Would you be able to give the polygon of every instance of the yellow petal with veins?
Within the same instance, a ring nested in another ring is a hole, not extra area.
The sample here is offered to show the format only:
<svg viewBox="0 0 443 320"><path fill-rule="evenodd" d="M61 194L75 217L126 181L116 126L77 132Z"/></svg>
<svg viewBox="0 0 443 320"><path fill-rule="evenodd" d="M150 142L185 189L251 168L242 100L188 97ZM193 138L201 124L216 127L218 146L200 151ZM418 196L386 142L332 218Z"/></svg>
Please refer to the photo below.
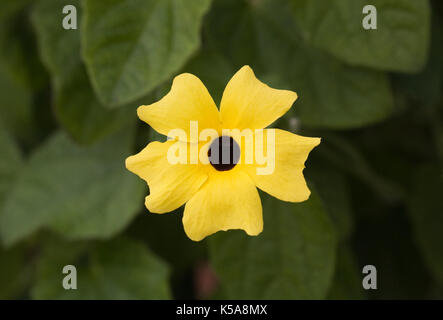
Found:
<svg viewBox="0 0 443 320"><path fill-rule="evenodd" d="M257 79L252 69L248 66L244 66L231 78L224 91L220 107L221 119L224 128L232 129L236 128L241 130L246 128L253 129L258 129L265 128L279 118L288 111L297 98L297 93L287 90L280 90L271 88Z"/></svg>
<svg viewBox="0 0 443 320"><path fill-rule="evenodd" d="M139 118L147 123L158 132L166 136L172 129L183 129L187 136L186 141L194 142L198 142L198 137L191 137L190 130L190 121L197 121L199 131L209 128L219 130L220 124L219 112L212 98L203 83L195 76L191 74L185 73L174 78L170 92L159 101L149 105L140 106L137 111Z"/></svg>
<svg viewBox="0 0 443 320"><path fill-rule="evenodd" d="M183 217L183 222L185 231L189 238L195 241L199 241L209 235L221 230L238 229L242 229L249 235L257 235L261 232L263 228L262 207L258 192L251 178L243 171L236 170L232 171L215 172L210 175L207 181L197 193L186 204Z"/></svg>
<svg viewBox="0 0 443 320"><path fill-rule="evenodd" d="M268 159L266 164L260 165L256 163L254 165L244 166L246 170L254 181L258 188L283 201L296 202L306 201L309 197L310 193L303 174L304 164L311 150L320 143L320 138L314 138L297 135L290 132L278 129L264 129L263 152L266 156L268 152L266 148L268 135L270 130L274 130L275 134L275 142L274 169L271 174L257 174L257 168L263 168L267 166L272 159Z"/></svg>
<svg viewBox="0 0 443 320"><path fill-rule="evenodd" d="M136 174L146 181L149 185L150 193L145 200L145 204L148 210L154 213L165 213L176 209L188 201L206 181L208 176L205 169L200 164L171 164L168 158L168 150L175 144L181 144L189 152L190 144L184 142L172 141L162 142L152 142L139 153L126 159L126 168L130 171Z"/></svg>

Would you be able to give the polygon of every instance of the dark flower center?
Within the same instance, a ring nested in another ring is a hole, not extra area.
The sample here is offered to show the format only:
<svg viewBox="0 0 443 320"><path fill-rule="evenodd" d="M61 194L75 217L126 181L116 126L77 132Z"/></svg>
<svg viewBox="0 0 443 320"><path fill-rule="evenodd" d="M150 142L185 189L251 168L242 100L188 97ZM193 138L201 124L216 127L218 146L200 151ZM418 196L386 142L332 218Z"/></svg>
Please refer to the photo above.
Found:
<svg viewBox="0 0 443 320"><path fill-rule="evenodd" d="M232 137L226 136L221 136L216 139L212 142L208 151L208 155L210 163L216 170L221 171L225 171L230 170L235 167L239 160L240 156L240 147Z"/></svg>

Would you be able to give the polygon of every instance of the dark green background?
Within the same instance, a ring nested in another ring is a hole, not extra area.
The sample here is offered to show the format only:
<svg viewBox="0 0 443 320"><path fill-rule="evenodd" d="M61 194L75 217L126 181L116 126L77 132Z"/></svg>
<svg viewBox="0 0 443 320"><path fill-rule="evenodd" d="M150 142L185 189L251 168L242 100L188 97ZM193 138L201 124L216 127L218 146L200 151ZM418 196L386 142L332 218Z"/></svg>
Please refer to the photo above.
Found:
<svg viewBox="0 0 443 320"><path fill-rule="evenodd" d="M372 0L378 11L378 30L363 30L362 25L364 0L87 0L4 0L0 1L0 299L163 299L167 298L282 299L434 299L443 297L443 192L442 13L441 1L413 0ZM304 135L322 137L322 143L310 154L305 175L313 192L308 202L288 204L261 193L264 212L264 232L258 237L247 237L243 231L220 232L196 244L185 236L181 222L182 208L164 215L151 214L144 208L143 197L149 192L144 182L124 168L124 158L139 151L152 140L163 139L135 117L137 106L159 100L169 89L173 76L188 71L200 77L218 103L229 78L243 65L249 64L260 79L273 87L294 90L300 96L289 113L272 125ZM362 266L370 264L378 267L378 290L362 290ZM65 291L62 287L62 267L75 264L78 272L78 290ZM79 30L63 30L63 6L70 4L77 7Z"/></svg>

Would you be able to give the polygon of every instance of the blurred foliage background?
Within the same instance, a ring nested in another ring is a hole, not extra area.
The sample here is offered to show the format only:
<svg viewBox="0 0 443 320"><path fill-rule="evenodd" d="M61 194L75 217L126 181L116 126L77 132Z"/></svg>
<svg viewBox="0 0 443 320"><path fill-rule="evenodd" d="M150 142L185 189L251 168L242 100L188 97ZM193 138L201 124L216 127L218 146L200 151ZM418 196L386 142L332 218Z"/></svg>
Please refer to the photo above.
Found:
<svg viewBox="0 0 443 320"><path fill-rule="evenodd" d="M367 0L83 0L0 0L0 299L166 299L170 298L287 299L434 299L443 297L443 163L442 43L441 25L443 10L442 1L414 0L371 0L378 12L378 30L362 29L362 9ZM243 231L220 232L197 244L186 237L181 223L182 209L165 215L149 214L142 203L148 191L146 184L124 169L124 159L160 137L135 117L137 105L153 103L168 92L173 76L188 71L200 77L218 103L229 78L244 64L250 65L261 80L274 87L295 90L300 96L293 109L274 125L303 135L323 137L322 144L312 152L304 172L314 193L306 203L286 204L262 194L265 222L262 235L248 238ZM378 267L378 290L362 290L362 267L370 263ZM62 287L62 267L75 264L78 272L78 290L65 291ZM62 25L64 5L75 5L79 21L79 30L64 30Z"/></svg>

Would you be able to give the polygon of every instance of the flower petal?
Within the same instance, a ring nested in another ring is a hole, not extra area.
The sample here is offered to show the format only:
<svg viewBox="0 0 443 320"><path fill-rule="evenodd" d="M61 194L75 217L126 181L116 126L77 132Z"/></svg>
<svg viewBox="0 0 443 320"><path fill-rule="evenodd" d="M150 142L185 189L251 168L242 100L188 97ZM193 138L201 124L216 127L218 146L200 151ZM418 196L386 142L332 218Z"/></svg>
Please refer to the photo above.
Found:
<svg viewBox="0 0 443 320"><path fill-rule="evenodd" d="M261 166L256 164L252 166L245 166L257 187L280 200L294 202L302 202L309 198L310 193L303 175L304 164L311 150L320 143L320 138L303 137L284 130L274 129L264 129L264 136L267 137L270 130L274 130L275 134L275 167L272 174L262 175L257 174L257 167L266 167L266 164Z"/></svg>
<svg viewBox="0 0 443 320"><path fill-rule="evenodd" d="M147 182L151 193L145 198L145 205L150 212L157 213L163 213L171 211L181 206L191 198L206 181L208 176L205 170L199 164L171 164L168 160L168 149L175 143L180 144L189 149L189 144L184 142L172 141L167 141L163 143L159 142L152 142L139 153L126 159L126 165L127 169L136 174Z"/></svg>
<svg viewBox="0 0 443 320"><path fill-rule="evenodd" d="M209 235L221 230L236 229L244 229L248 235L258 235L263 229L262 207L258 192L252 180L245 172L236 170L234 171L217 172L211 175L203 187L187 203L185 207L183 218L184 229L189 238L195 241L199 241Z"/></svg>
<svg viewBox="0 0 443 320"><path fill-rule="evenodd" d="M136 110L140 119L146 122L159 133L166 135L173 129L183 129L187 135L187 141L193 142L197 142L198 137L190 137L190 121L198 121L198 129L201 130L208 128L218 130L220 126L220 116L217 108L212 98L203 83L195 76L191 74L185 73L174 78L170 92L159 101L150 105L145 105L141 106Z"/></svg>
<svg viewBox="0 0 443 320"><path fill-rule="evenodd" d="M223 94L220 109L222 123L224 128L251 129L258 129L265 128L287 112L297 98L297 93L287 90L280 90L271 88L257 79L252 69L248 66L244 66L234 75L227 85Z"/></svg>

